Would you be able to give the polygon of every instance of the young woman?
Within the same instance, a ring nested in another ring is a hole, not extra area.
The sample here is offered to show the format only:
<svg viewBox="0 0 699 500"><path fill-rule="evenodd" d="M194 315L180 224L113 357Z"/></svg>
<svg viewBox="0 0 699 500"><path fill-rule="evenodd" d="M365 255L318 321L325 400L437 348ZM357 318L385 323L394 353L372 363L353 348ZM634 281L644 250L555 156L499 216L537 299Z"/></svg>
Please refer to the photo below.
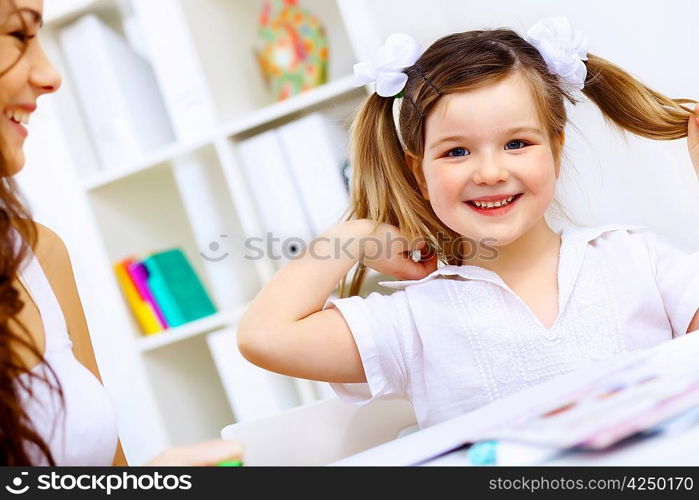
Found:
<svg viewBox="0 0 699 500"><path fill-rule="evenodd" d="M0 0L0 106L3 114L0 126L0 236L2 240L0 255L0 437L1 463L5 465L127 465L118 437L115 418L101 381L66 247L58 236L46 227L34 222L20 200L13 176L24 167L23 145L29 131L25 128L40 96L56 91L60 87L61 77L47 59L36 36L42 24L43 0ZM220 440L213 440L191 446L168 449L146 465L213 465L224 460L240 458L242 449L239 443Z"/></svg>

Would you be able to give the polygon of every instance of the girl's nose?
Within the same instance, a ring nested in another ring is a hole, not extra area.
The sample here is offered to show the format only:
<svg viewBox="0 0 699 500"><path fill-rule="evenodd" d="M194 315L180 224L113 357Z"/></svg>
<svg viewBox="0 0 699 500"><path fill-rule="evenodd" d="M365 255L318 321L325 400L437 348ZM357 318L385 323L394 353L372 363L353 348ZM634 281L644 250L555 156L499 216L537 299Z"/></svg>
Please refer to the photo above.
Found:
<svg viewBox="0 0 699 500"><path fill-rule="evenodd" d="M473 175L473 181L477 184L493 184L507 180L509 176L509 172L495 161L491 160L488 160L481 163L475 171Z"/></svg>

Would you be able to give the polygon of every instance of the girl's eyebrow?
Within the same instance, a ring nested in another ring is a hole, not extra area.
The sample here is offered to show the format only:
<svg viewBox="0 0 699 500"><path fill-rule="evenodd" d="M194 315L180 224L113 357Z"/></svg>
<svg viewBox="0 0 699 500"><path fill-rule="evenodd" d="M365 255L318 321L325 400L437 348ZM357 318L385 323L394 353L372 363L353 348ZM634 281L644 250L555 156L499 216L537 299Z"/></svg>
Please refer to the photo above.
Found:
<svg viewBox="0 0 699 500"><path fill-rule="evenodd" d="M536 134L540 134L542 133L540 128L532 126L516 126L504 131L504 134L507 135L519 133L524 132L528 132ZM468 136L459 135L452 136L444 137L439 139L429 146L429 149L434 149L444 143L452 141L456 141L468 139Z"/></svg>

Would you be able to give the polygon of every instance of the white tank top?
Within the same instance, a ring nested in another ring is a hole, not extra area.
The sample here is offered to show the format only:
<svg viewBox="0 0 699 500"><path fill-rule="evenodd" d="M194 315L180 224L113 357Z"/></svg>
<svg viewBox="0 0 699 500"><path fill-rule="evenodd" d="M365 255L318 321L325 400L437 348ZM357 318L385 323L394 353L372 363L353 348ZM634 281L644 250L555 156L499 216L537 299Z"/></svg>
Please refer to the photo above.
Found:
<svg viewBox="0 0 699 500"><path fill-rule="evenodd" d="M54 371L62 386L64 397L64 408L55 390L50 390L46 383L25 373L20 375L25 383L30 383L34 394L30 397L28 393L19 389L20 399L36 430L49 447L57 465L111 465L116 451L118 436L114 412L105 390L97 378L74 356L64 317L56 297L36 257L29 248L29 254L23 264L21 274L35 301L40 313L45 333L45 359ZM48 465L47 461L34 444L28 444L26 448L33 465ZM56 385L51 373L43 362L33 368L32 372L44 375Z"/></svg>

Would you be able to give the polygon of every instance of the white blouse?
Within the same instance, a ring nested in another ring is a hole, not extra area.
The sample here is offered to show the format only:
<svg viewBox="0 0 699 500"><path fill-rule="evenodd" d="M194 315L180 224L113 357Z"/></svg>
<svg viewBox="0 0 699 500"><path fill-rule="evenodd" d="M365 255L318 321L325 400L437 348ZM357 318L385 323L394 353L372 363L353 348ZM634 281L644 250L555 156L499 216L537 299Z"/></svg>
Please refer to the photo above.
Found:
<svg viewBox="0 0 699 500"><path fill-rule="evenodd" d="M380 397L409 399L413 404L420 427L426 427L463 414L528 387L622 352L646 348L684 334L699 307L699 252L692 253L673 246L664 238L641 226L608 225L594 228L570 226L562 229L558 273L558 315L550 328L545 328L529 308L495 272L476 266L445 265L421 280L380 282L382 286L397 290L388 296L374 291L365 298L356 296L341 299L329 299L323 308L338 307L355 338L367 378L367 384L330 384L341 399L360 405Z"/></svg>
<svg viewBox="0 0 699 500"><path fill-rule="evenodd" d="M60 305L40 264L30 249L28 258L21 273L40 312L45 334L45 359L54 371L62 386L64 397L64 409L57 394L43 382L24 373L20 375L25 383L30 383L34 393L32 397L20 388L20 384L16 381L22 403L36 430L50 448L57 465L111 465L116 452L118 438L115 416L105 390L99 381L73 354L72 345ZM48 465L47 461L34 444L27 444L27 450L33 465ZM43 362L33 368L33 373L42 374L55 384L52 374Z"/></svg>

